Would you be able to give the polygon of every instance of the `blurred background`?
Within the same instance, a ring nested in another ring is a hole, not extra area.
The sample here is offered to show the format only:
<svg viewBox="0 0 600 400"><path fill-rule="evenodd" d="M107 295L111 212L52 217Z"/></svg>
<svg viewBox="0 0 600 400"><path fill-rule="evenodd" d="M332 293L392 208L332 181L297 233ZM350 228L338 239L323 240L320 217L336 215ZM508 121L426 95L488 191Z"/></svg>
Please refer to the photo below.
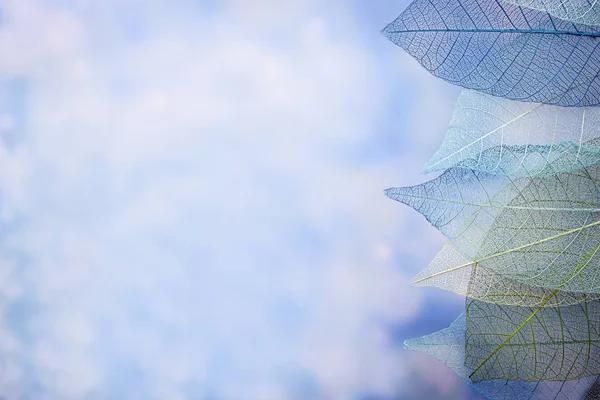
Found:
<svg viewBox="0 0 600 400"><path fill-rule="evenodd" d="M477 399L471 389L437 361L402 349L404 339L431 333L449 325L464 307L464 298L440 290L409 287L409 279L429 262L445 240L419 214L383 196L385 187L417 184L431 178L418 174L441 141L459 90L431 76L400 49L385 40L379 31L405 8L409 1L307 0L1 0L0 11L0 394L6 399L248 399L252 400L321 399Z"/></svg>

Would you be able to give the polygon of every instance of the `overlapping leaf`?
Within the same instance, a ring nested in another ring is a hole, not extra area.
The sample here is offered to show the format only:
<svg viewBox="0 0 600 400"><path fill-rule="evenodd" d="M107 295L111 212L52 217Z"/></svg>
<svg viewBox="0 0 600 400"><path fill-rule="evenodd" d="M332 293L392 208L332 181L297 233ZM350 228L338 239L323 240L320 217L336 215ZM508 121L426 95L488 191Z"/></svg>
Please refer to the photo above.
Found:
<svg viewBox="0 0 600 400"><path fill-rule="evenodd" d="M473 299L495 304L526 307L554 307L577 304L587 301L600 299L600 294L594 294L560 291L556 292L551 289L531 286L499 274L477 263L471 263L448 243L436 256L429 266L414 277L412 282L416 286L432 286L458 293ZM455 266L464 266L455 270Z"/></svg>
<svg viewBox="0 0 600 400"><path fill-rule="evenodd" d="M476 390L491 400L577 400L581 399L592 400L587 394L593 391L596 377L589 377L561 382L548 381L536 382L497 379L475 382L469 377L473 373L473 369L465 366L465 359L466 355L465 346L466 341L465 332L467 323L465 314L461 314L447 329L419 338L405 341L405 346L409 349L427 354L437 359L453 370L457 375L466 381Z"/></svg>
<svg viewBox="0 0 600 400"><path fill-rule="evenodd" d="M470 237L484 237L498 216L505 210L512 210L526 215L531 211L539 211L549 213L574 213L570 215L600 211L600 170L598 166L590 167L562 174L538 177L512 177L458 168L449 169L438 177L419 185L407 187L396 187L387 189L383 192L392 199L406 204L420 213L434 226L450 239L455 240L459 238L467 231Z"/></svg>
<svg viewBox="0 0 600 400"><path fill-rule="evenodd" d="M497 379L532 381L559 381L572 380L600 374L600 301L590 301L568 306L552 307L520 307L501 305L472 300L468 300L466 312L465 365L473 370L469 376L474 382Z"/></svg>
<svg viewBox="0 0 600 400"><path fill-rule="evenodd" d="M597 165L584 170L552 176L547 179L534 178L497 216L487 231L473 259L485 267L530 285L575 292L592 293L600 293L600 213L598 213L598 178L600 169ZM464 235L454 242L461 251L468 249L472 239L469 235ZM480 238L475 238L476 242L480 244Z"/></svg>
<svg viewBox="0 0 600 400"><path fill-rule="evenodd" d="M600 32L597 28L557 19L547 13L494 0L415 0L397 19L384 28L383 33L393 42L404 49L433 74L452 83L496 96L522 101L536 102L569 106L588 106L600 104Z"/></svg>
<svg viewBox="0 0 600 400"><path fill-rule="evenodd" d="M514 179L509 177L496 175L459 168L452 168L433 180L411 187L399 187L386 189L385 194L392 199L403 203L413 208L420 213L434 226L450 239L461 237L465 231L469 230L471 236L476 236L473 230L481 226L483 230L477 234L481 237L486 233L486 227L482 220L486 219L489 227L496 217L530 182L529 178ZM478 216L479 224L467 224L466 220L474 218Z"/></svg>
<svg viewBox="0 0 600 400"><path fill-rule="evenodd" d="M600 348L600 108L590 107L600 104L600 28L591 25L600 22L595 2L572 0L437 0L416 0L382 32L419 61L430 73L464 87L479 91L462 91L443 145L426 166L425 173L450 168L434 180L412 187L388 189L385 194L418 210L450 240L424 272L415 277L415 284L441 287L467 295L467 312L446 330L406 342L407 347L436 356L489 399L590 399L599 398ZM569 109L556 106L581 106Z"/></svg>
<svg viewBox="0 0 600 400"><path fill-rule="evenodd" d="M477 264L508 278L533 286L572 292L600 293L600 187L598 183L600 167L593 166L582 170L545 177L512 179L505 177L490 179L489 175L457 169L451 169L434 180L414 187L389 189L386 193L391 197L409 205L426 216L429 221L449 237L453 246L468 262L462 264L458 258L450 259L446 263L431 267L429 273L438 276ZM493 184L495 195L488 194L489 181ZM497 189L499 181L504 183Z"/></svg>
<svg viewBox="0 0 600 400"><path fill-rule="evenodd" d="M432 172L457 166L489 173L522 176L530 176L561 173L600 163L600 107L567 108L549 105L511 101L471 90L463 90L456 103L453 116L441 147L429 161L423 172Z"/></svg>
<svg viewBox="0 0 600 400"><path fill-rule="evenodd" d="M596 26L600 25L600 3L596 0L504 0L506 1L521 6L535 9L546 12L561 19L573 22Z"/></svg>

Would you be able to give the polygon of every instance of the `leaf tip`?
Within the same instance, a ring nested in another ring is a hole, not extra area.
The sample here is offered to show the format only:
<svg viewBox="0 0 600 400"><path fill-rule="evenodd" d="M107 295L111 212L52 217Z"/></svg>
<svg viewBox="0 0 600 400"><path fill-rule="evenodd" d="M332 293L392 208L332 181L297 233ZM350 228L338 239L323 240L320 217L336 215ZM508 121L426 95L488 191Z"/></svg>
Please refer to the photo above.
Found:
<svg viewBox="0 0 600 400"><path fill-rule="evenodd" d="M387 39L393 41L392 39L392 35L394 30L396 20L394 20L381 29L380 33Z"/></svg>
<svg viewBox="0 0 600 400"><path fill-rule="evenodd" d="M426 271L421 271L410 279L409 284L409 285L414 287L427 286L427 285L423 283L423 282L427 280L427 276L424 272Z"/></svg>
<svg viewBox="0 0 600 400"><path fill-rule="evenodd" d="M386 196L391 199L396 200L395 189L396 188L391 187L389 188L383 190L385 191L383 191L385 195Z"/></svg>

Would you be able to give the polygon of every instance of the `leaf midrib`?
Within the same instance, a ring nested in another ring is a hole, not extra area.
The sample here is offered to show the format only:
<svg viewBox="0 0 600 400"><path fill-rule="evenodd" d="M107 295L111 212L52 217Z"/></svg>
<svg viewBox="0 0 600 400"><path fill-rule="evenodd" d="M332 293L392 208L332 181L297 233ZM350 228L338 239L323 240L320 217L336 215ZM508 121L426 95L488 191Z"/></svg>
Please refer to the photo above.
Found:
<svg viewBox="0 0 600 400"><path fill-rule="evenodd" d="M600 212L600 208L570 208L548 207L541 207L519 206L506 205L499 202L497 204L491 203L477 203L463 202L445 198L440 198L407 194L396 195L398 202L400 198L407 198L432 201L443 203L462 205L466 206L496 208L539 211L541 211L589 212ZM569 201L569 203L578 203L574 201ZM552 200L552 202L556 202L556 200ZM582 202L579 204L587 204Z"/></svg>
<svg viewBox="0 0 600 400"><path fill-rule="evenodd" d="M430 165L428 165L428 168L433 168L438 164L448 159L481 141L487 137L498 131L503 129L515 122L528 115L532 113L546 104L542 103L530 109L510 120L506 122L487 133L473 141L464 146L460 149Z"/></svg>
<svg viewBox="0 0 600 400"><path fill-rule="evenodd" d="M432 274L420 279L413 282L413 284L416 284L431 278L451 272L484 261L520 250L556 239L563 236L578 232L582 230L590 228L594 226L600 225L600 220L599 220L592 223L570 230L562 232L556 235L550 236L540 240L533 242L511 249L501 252L489 255L478 260L474 261L454 267Z"/></svg>
<svg viewBox="0 0 600 400"><path fill-rule="evenodd" d="M556 341L532 342L526 342L514 344L510 344L509 346L514 347L522 347L534 345L538 346L543 345L550 345L573 344L581 344L596 343L600 343L600 338L596 339L582 340ZM436 346L441 347L456 346L463 347L464 345L460 344L456 344L450 345L442 343L437 344L422 344L431 347ZM471 344L470 346L475 347L488 347L494 344L484 345L475 345Z"/></svg>
<svg viewBox="0 0 600 400"><path fill-rule="evenodd" d="M509 33L528 34L561 35L581 36L596 37L600 37L600 32L586 32L572 31L552 30L530 29L418 29L410 30L401 30L387 31L386 33L392 34L415 33L496 33L505 34Z"/></svg>

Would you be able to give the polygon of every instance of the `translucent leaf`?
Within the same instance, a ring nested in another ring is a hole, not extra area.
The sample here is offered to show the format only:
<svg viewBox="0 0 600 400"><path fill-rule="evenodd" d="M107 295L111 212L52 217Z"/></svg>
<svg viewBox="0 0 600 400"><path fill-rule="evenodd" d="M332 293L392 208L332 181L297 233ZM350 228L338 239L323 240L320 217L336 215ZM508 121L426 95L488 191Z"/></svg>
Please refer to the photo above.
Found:
<svg viewBox="0 0 600 400"><path fill-rule="evenodd" d="M546 12L561 19L577 23L600 26L600 3L596 0L504 0L510 3Z"/></svg>
<svg viewBox="0 0 600 400"><path fill-rule="evenodd" d="M472 238L468 235L464 235L454 242L458 249L464 252L474 241L481 244L473 258L479 264L496 272L530 285L575 292L600 293L600 215L598 211L598 199L597 185L598 167L591 167L592 176L585 177L586 170L554 176L549 179L535 179L513 200L508 205L515 208L504 208L483 237ZM565 210L579 200L584 211Z"/></svg>
<svg viewBox="0 0 600 400"><path fill-rule="evenodd" d="M392 199L405 204L411 207L420 213L435 227L450 239L459 237L468 229L473 236L473 229L477 228L472 224L465 224L466 220L477 215L481 221L484 217L489 220L488 225L492 223L494 218L509 204L531 180L527 178L517 179L459 168L453 168L445 172L438 177L425 183L409 187L398 187L386 189L384 193Z"/></svg>
<svg viewBox="0 0 600 400"><path fill-rule="evenodd" d="M471 237L485 235L499 215L507 210L526 215L534 210L555 215L559 213L569 213L568 215L587 214L600 211L600 188L599 183L600 169L597 165L588 168L561 174L531 178L501 176L460 168L452 168L430 181L415 186L390 188L383 191L388 197L411 207L420 213L435 227L451 239L457 239L467 233Z"/></svg>
<svg viewBox="0 0 600 400"><path fill-rule="evenodd" d="M434 180L414 187L388 189L387 195L412 207L426 216L428 220L450 238L453 247L468 261L463 263L456 256L430 270L431 274L441 275L477 264L499 274L532 286L575 292L600 293L600 213L600 189L598 182L600 167L596 165L582 170L544 177L512 179L508 177L492 178L487 174L453 168Z"/></svg>
<svg viewBox="0 0 600 400"><path fill-rule="evenodd" d="M441 147L429 161L424 169L426 173L445 169L456 166L496 174L531 176L545 174L554 174L583 168L600 162L600 107L567 108L543 104L518 102L496 97L471 90L463 90L458 98L450 124Z"/></svg>
<svg viewBox="0 0 600 400"><path fill-rule="evenodd" d="M553 307L518 307L487 303L475 300L468 300L466 312L466 345L465 366L473 370L469 376L474 382L497 379L533 381L557 381L572 380L600 374L600 301L591 301L569 306Z"/></svg>
<svg viewBox="0 0 600 400"><path fill-rule="evenodd" d="M383 33L393 42L408 52L431 73L454 84L484 92L496 96L517 100L571 106L587 106L600 104L600 32L597 28L575 24L555 18L546 13L494 0L414 0L397 19L384 28Z"/></svg>
<svg viewBox="0 0 600 400"><path fill-rule="evenodd" d="M446 244L426 269L422 271L413 278L413 285L418 286L432 286L455 292L473 299L496 304L515 306L535 307L539 306L548 307L553 307L576 304L587 301L600 299L600 294L589 294L573 292L559 291L555 293L550 289L531 286L499 274L479 264L470 262L449 244ZM455 269L451 268L457 265L467 265L466 267Z"/></svg>
<svg viewBox="0 0 600 400"><path fill-rule="evenodd" d="M583 399L586 394L593 390L596 377L589 377L562 382L543 381L539 382L530 382L514 380L490 380L474 382L469 378L473 371L465 365L465 341L466 315L462 314L447 328L438 332L419 338L405 341L406 348L429 355L437 359L453 370L457 375L467 382L476 390L484 396L492 400L574 400ZM587 396L584 400L592 400Z"/></svg>

